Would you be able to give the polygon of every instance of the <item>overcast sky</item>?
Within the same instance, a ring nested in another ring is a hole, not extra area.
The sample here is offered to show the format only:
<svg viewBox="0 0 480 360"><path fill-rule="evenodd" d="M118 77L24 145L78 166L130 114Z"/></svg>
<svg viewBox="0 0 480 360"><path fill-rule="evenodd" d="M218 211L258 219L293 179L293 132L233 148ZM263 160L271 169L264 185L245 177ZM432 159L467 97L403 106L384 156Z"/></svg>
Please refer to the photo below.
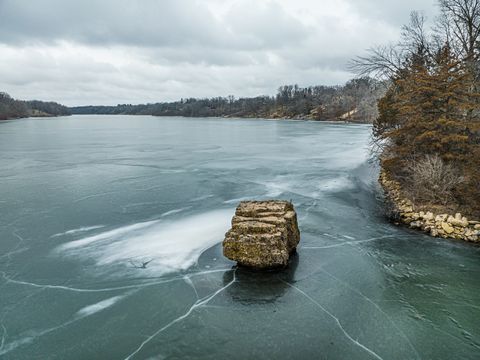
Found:
<svg viewBox="0 0 480 360"><path fill-rule="evenodd" d="M401 25L407 22L411 10L418 10L433 18L436 12L435 0L155 0L0 0L0 91L6 91L16 98L54 100L68 105L138 103L169 101L187 97L237 96L251 96L274 93L281 84L296 84L303 86L322 84L330 85L343 83L353 76L345 70L348 60L376 44L388 43L398 39Z"/></svg>

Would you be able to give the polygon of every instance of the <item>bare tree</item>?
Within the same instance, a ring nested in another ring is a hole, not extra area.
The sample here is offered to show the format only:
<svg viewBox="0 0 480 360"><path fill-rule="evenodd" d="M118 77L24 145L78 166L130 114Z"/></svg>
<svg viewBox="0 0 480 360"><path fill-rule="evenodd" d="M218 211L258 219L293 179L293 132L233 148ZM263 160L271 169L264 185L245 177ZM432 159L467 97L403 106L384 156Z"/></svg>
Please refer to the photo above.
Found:
<svg viewBox="0 0 480 360"><path fill-rule="evenodd" d="M428 32L426 28L426 17L421 13L413 11L410 16L410 23L402 27L402 38L399 43L386 46L380 46L369 49L367 56L360 56L352 60L349 64L349 69L353 72L362 77L367 76L372 76L391 79L398 76L405 67L405 62L420 53L427 57L433 57L435 51L432 51L431 45L432 43Z"/></svg>
<svg viewBox="0 0 480 360"><path fill-rule="evenodd" d="M441 11L441 16L438 21L439 27L444 33L444 38L450 41L452 47L456 47L458 51L464 59L469 59L472 61L477 57L480 37L480 0L439 0L439 4Z"/></svg>
<svg viewBox="0 0 480 360"><path fill-rule="evenodd" d="M412 11L410 15L410 22L402 27L402 40L400 44L404 49L408 53L416 53L420 49L428 54L430 52L431 42L430 34L426 28L426 23L427 19L424 14L416 11Z"/></svg>
<svg viewBox="0 0 480 360"><path fill-rule="evenodd" d="M415 11L411 13L409 24L404 26L402 30L402 40L397 44L386 46L381 46L368 50L368 55L358 57L349 64L349 69L361 76L371 75L381 77L397 75L407 59L420 54L428 61L435 61L435 57L440 49L447 43L456 55L468 62L473 73L480 74L479 58L480 54L480 0L438 0L441 15L436 19L433 32L426 28L426 19L423 14Z"/></svg>
<svg viewBox="0 0 480 360"><path fill-rule="evenodd" d="M401 71L404 57L403 50L396 45L390 45L386 46L380 46L367 50L367 56L359 56L352 60L348 65L349 69L360 77L374 76L380 78L391 78Z"/></svg>

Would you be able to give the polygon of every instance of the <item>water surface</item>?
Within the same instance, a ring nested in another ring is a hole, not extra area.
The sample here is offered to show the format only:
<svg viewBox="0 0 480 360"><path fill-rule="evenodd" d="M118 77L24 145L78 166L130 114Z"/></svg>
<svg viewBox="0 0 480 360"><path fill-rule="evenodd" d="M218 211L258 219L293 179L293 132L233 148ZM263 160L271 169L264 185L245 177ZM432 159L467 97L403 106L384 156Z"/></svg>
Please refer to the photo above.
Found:
<svg viewBox="0 0 480 360"><path fill-rule="evenodd" d="M11 359L255 359L479 359L480 351L480 249L469 244L435 239L389 224L382 215L376 182L377 170L368 163L369 126L290 121L163 118L135 116L74 116L66 118L30 119L0 122L0 358ZM302 237L301 244L287 271L262 275L237 268L222 256L221 244L237 203L243 199L269 199L273 198L292 200L297 209Z"/></svg>

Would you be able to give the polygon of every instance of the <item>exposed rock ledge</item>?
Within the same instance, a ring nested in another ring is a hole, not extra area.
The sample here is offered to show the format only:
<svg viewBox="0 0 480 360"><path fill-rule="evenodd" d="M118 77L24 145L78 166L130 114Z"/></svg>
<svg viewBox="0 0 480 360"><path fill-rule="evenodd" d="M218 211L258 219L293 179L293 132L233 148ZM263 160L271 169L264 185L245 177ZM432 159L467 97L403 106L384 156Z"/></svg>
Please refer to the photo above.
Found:
<svg viewBox="0 0 480 360"><path fill-rule="evenodd" d="M385 191L386 199L390 208L389 215L395 221L405 224L414 229L418 229L430 234L431 236L438 237L455 239L478 243L480 242L480 221L476 221L470 220L458 213L454 215L448 214L434 214L433 212L415 211L415 206L410 200L403 197L400 188L400 184L396 181L388 178L388 176L383 170L380 175L379 181Z"/></svg>
<svg viewBox="0 0 480 360"><path fill-rule="evenodd" d="M295 251L300 239L296 213L292 204L286 201L262 201L240 202L232 221L232 228L227 233L223 245L224 256L236 262L240 265L260 270L277 268L287 266L290 255Z"/></svg>

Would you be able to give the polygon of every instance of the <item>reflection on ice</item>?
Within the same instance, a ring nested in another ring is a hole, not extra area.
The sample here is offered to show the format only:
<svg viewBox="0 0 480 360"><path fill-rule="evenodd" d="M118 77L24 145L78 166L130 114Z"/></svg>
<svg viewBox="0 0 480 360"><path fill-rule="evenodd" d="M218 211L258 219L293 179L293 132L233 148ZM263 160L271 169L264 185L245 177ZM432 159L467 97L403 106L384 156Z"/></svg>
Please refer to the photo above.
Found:
<svg viewBox="0 0 480 360"><path fill-rule="evenodd" d="M98 267L115 266L117 275L119 269L131 271L143 271L156 276L180 270L185 270L195 264L202 252L208 248L222 241L225 233L229 228L233 210L219 210L170 222L164 221L153 221L131 225L67 243L56 249L60 254L78 257L88 260L94 260ZM131 263L139 263L150 262L144 268L135 270ZM104 268L99 271L112 273L113 269Z"/></svg>
<svg viewBox="0 0 480 360"><path fill-rule="evenodd" d="M265 272L266 271L259 272L245 268L239 267L237 270L237 282L228 289L227 293L231 296L232 300L246 304L266 304L273 303L283 296L288 288L284 281L290 282L293 281L299 262L299 255L295 254L291 256L289 264L285 270L278 272L279 271ZM228 284L230 280L230 273L224 273L224 284Z"/></svg>

